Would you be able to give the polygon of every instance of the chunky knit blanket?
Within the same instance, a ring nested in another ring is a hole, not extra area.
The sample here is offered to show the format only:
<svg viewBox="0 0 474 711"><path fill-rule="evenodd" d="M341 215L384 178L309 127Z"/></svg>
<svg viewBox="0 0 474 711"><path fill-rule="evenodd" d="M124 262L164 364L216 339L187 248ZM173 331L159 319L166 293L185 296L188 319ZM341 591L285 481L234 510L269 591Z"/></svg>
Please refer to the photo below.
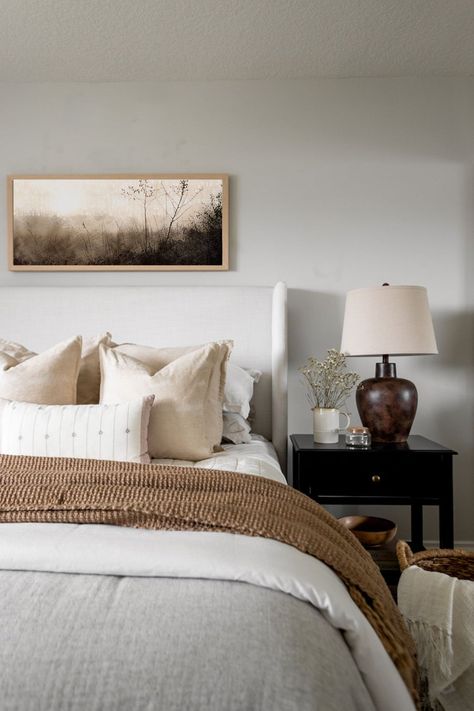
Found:
<svg viewBox="0 0 474 711"><path fill-rule="evenodd" d="M370 622L416 701L418 678L413 644L398 610L378 569L368 554L349 531L313 500L288 486L259 477L232 472L183 467L77 459L0 455L0 522L46 522L108 524L152 529L218 531L270 538L290 545L322 561L335 571L345 584L352 598Z"/></svg>

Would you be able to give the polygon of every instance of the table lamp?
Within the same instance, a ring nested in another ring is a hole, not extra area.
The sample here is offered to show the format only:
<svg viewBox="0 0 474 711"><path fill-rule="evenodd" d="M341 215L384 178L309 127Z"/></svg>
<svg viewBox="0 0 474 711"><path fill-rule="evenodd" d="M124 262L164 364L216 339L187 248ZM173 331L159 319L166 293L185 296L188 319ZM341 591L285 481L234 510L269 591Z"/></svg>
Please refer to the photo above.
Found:
<svg viewBox="0 0 474 711"><path fill-rule="evenodd" d="M382 356L382 362L376 363L375 377L361 382L356 390L356 402L362 424L370 429L373 442L397 443L406 442L416 413L418 398L416 387L411 381L397 377L396 364L389 361L389 355L425 355L438 353L426 289L420 286L392 286L384 284L378 287L362 288L348 291L346 299L341 351L349 356Z"/></svg>

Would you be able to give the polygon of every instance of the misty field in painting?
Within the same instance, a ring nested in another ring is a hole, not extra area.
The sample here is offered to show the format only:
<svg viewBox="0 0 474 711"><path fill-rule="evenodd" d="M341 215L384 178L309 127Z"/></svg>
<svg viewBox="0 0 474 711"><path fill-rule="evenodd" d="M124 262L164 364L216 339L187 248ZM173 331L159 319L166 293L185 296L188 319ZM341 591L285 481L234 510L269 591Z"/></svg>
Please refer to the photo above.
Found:
<svg viewBox="0 0 474 711"><path fill-rule="evenodd" d="M177 176L105 176L88 178L24 178L16 177L11 180L11 269L88 269L227 269L227 184L224 176L185 177Z"/></svg>

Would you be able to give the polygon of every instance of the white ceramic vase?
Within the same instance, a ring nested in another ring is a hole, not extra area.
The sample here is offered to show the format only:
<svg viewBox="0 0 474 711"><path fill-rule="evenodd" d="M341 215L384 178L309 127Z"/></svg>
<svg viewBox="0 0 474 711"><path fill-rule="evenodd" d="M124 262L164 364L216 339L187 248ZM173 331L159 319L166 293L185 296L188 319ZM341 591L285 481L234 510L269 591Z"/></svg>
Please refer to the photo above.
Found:
<svg viewBox="0 0 474 711"><path fill-rule="evenodd" d="M350 418L348 414L340 411L336 408L319 408L315 407L313 410L313 428L314 442L318 443L329 444L337 443L339 438L339 434L342 434L350 424ZM346 417L346 423L345 428L340 429L340 415Z"/></svg>

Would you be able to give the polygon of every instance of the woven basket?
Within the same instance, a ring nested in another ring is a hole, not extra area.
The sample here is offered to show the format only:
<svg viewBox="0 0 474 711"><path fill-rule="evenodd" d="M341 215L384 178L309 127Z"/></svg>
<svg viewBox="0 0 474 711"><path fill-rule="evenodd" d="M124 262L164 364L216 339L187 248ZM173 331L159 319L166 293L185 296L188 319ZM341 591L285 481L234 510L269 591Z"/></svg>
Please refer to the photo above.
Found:
<svg viewBox="0 0 474 711"><path fill-rule="evenodd" d="M402 571L411 565L415 565L427 571L433 571L445 574L463 580L474 581L474 553L461 550L443 549L437 549L415 553L412 552L408 544L404 541L398 541L396 550L399 564Z"/></svg>

